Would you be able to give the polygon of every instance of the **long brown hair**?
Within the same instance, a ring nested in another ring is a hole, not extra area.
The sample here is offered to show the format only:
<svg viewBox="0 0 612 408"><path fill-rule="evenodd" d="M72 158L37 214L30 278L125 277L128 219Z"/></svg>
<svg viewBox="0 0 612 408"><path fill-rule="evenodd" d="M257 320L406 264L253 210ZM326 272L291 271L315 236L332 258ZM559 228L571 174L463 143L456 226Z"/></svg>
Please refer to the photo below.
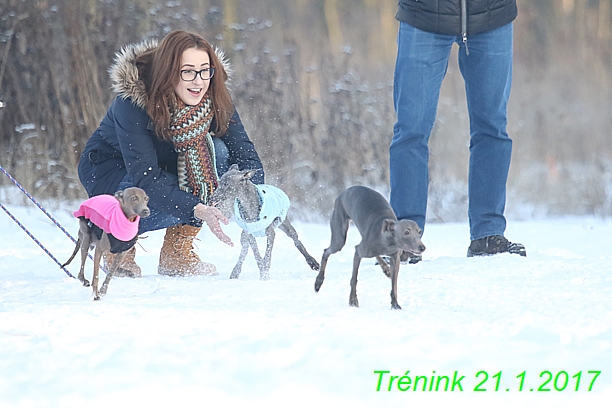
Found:
<svg viewBox="0 0 612 408"><path fill-rule="evenodd" d="M227 73L211 45L202 37L196 34L180 30L170 32L161 42L158 47L137 57L135 61L139 71L139 76L144 82L147 95L146 111L153 120L157 135L164 140L169 140L168 129L171 118L170 106L175 100L175 89L180 80L180 66L183 52L187 49L192 48L203 50L208 53L212 67L214 67L215 72L211 80L208 92L210 94L215 115L216 128L212 129L218 137L222 135L227 131L229 122L234 110L230 94L225 84L228 77Z"/></svg>

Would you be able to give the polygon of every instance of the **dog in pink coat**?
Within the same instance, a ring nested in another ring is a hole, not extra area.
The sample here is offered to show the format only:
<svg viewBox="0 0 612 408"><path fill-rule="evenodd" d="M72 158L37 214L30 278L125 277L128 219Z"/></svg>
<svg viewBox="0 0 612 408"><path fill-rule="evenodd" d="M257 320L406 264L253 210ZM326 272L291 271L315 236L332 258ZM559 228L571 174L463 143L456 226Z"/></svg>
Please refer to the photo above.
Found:
<svg viewBox="0 0 612 408"><path fill-rule="evenodd" d="M101 195L92 197L82 203L77 211L72 214L79 219L79 228L78 239L74 251L69 259L62 267L67 266L81 249L81 264L78 279L86 286L91 286L84 276L84 266L89 251L92 247L96 248L94 255L94 268L92 282L94 300L100 300L100 297L106 294L109 283L114 273L120 266L124 253L136 243L140 218L148 217L150 213L148 206L149 198L143 189L132 187L118 191L113 195ZM99 291L98 289L99 267L101 258L106 251L117 254Z"/></svg>

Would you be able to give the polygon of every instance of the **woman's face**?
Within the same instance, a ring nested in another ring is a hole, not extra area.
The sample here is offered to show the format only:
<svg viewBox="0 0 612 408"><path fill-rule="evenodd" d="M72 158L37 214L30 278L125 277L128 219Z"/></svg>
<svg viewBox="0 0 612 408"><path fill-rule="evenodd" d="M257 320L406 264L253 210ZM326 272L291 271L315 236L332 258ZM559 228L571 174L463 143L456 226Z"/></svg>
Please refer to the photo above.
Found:
<svg viewBox="0 0 612 408"><path fill-rule="evenodd" d="M210 62L210 58L207 52L203 50L194 48L189 48L183 52L181 60L181 70L179 82L175 89L176 95L187 105L193 106L199 104L209 87L211 74L212 72Z"/></svg>

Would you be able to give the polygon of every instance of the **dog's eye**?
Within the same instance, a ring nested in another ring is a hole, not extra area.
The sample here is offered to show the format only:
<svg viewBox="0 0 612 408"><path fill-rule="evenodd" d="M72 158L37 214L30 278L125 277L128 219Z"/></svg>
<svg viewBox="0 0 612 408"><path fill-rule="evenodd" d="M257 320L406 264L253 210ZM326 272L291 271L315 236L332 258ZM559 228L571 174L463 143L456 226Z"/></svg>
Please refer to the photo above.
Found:
<svg viewBox="0 0 612 408"><path fill-rule="evenodd" d="M410 235L410 231L409 230L405 230L404 233L405 237L406 236Z"/></svg>

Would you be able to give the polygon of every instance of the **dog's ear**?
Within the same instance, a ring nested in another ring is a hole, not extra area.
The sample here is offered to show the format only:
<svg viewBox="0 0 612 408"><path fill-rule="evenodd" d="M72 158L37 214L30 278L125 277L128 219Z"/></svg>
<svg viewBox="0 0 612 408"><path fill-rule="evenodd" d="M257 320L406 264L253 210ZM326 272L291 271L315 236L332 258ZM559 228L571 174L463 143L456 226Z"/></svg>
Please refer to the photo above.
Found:
<svg viewBox="0 0 612 408"><path fill-rule="evenodd" d="M229 171L239 171L239 168L237 164L232 164L228 170Z"/></svg>
<svg viewBox="0 0 612 408"><path fill-rule="evenodd" d="M388 232L393 232L395 229L395 221L392 219L384 219L382 225L382 231L383 233Z"/></svg>
<svg viewBox="0 0 612 408"><path fill-rule="evenodd" d="M114 194L115 198L120 199L122 199L124 194L124 191L123 190L119 190Z"/></svg>

